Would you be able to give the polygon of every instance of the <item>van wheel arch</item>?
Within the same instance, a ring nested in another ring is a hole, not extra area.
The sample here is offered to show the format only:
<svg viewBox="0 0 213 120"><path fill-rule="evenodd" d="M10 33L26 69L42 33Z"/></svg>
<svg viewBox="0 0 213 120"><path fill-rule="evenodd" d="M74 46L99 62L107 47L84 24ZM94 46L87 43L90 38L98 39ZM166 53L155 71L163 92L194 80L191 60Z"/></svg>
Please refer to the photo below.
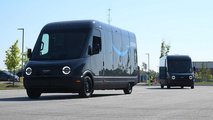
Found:
<svg viewBox="0 0 213 120"><path fill-rule="evenodd" d="M85 71L82 75L83 77L82 78L86 77L84 76L89 76L91 78L93 87L94 87L94 78L91 72L89 71Z"/></svg>
<svg viewBox="0 0 213 120"><path fill-rule="evenodd" d="M82 86L80 91L79 92L80 97L86 98L91 97L94 91L94 83L93 76L89 73L87 73L83 75L82 80Z"/></svg>

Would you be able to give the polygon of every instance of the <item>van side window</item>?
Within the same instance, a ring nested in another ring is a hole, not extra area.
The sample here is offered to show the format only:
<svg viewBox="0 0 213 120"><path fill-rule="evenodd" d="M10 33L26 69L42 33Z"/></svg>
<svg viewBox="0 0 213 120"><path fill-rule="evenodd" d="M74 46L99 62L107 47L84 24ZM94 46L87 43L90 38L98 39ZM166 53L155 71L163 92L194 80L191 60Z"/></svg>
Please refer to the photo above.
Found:
<svg viewBox="0 0 213 120"><path fill-rule="evenodd" d="M93 51L92 49L93 53L94 54L98 54L101 50L102 46L101 45L101 37L93 36L93 40L92 47Z"/></svg>
<svg viewBox="0 0 213 120"><path fill-rule="evenodd" d="M101 31L97 29L96 28L93 32L93 36L92 47L92 54L97 54L101 51L102 47L101 36Z"/></svg>

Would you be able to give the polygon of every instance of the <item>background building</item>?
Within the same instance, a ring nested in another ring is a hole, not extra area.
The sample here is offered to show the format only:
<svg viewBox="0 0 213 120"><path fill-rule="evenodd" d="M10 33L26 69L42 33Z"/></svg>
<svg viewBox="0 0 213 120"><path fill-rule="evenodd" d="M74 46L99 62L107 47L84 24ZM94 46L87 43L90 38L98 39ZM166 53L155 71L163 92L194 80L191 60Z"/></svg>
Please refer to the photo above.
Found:
<svg viewBox="0 0 213 120"><path fill-rule="evenodd" d="M210 69L211 70L211 74L213 74L213 61L195 61L194 60L193 65L196 69L196 71L201 69L203 67L206 69Z"/></svg>

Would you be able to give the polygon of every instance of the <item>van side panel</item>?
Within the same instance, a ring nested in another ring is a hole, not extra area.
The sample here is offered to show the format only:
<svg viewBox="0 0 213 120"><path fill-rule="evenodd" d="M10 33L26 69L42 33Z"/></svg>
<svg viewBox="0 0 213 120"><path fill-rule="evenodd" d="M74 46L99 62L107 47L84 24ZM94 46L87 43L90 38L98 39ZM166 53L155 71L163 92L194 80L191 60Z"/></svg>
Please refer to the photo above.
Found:
<svg viewBox="0 0 213 120"><path fill-rule="evenodd" d="M102 48L103 58L103 70L104 71L98 72L103 74L101 76L101 74L94 76L95 81L95 89L122 89L126 87L129 82L130 82L134 85L138 82L138 78L137 75L138 71L137 66L137 49L135 35L132 33L113 27L107 27L103 25L101 30L102 42L103 50ZM90 63L93 64L98 64L96 63Z"/></svg>

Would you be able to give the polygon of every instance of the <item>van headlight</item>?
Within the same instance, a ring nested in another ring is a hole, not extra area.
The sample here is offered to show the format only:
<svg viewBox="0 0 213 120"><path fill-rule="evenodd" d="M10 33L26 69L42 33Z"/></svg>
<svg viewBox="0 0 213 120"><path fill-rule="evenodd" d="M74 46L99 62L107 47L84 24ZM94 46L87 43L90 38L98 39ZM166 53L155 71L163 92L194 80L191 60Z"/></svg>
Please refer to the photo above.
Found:
<svg viewBox="0 0 213 120"><path fill-rule="evenodd" d="M172 76L172 80L175 80L175 76Z"/></svg>
<svg viewBox="0 0 213 120"><path fill-rule="evenodd" d="M71 70L72 69L68 66L64 66L62 69L62 73L66 75L70 74Z"/></svg>
<svg viewBox="0 0 213 120"><path fill-rule="evenodd" d="M189 79L192 80L194 78L191 76L189 76Z"/></svg>
<svg viewBox="0 0 213 120"><path fill-rule="evenodd" d="M32 68L31 67L27 67L25 71L25 74L28 75L28 76L32 74Z"/></svg>

